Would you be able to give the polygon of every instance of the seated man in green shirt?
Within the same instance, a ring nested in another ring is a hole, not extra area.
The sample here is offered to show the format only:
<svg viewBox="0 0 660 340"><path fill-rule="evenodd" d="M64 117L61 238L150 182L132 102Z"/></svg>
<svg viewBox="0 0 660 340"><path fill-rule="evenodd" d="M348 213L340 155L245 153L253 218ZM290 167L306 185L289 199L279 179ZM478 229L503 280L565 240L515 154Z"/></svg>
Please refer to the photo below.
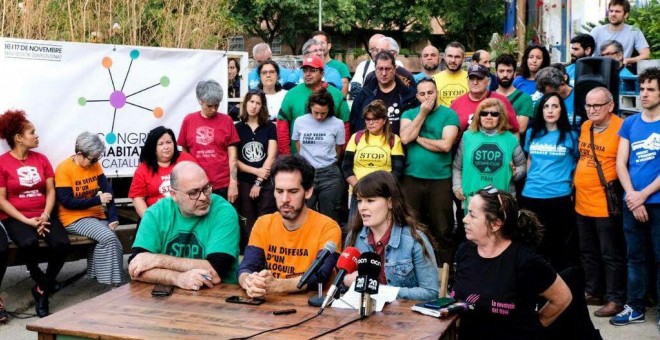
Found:
<svg viewBox="0 0 660 340"><path fill-rule="evenodd" d="M210 287L221 282L230 283L237 283L236 276L239 252L239 238L240 234L237 214L234 208L223 198L212 193L212 187L203 169L195 163L186 161L175 165L170 176L170 197L165 197L147 209L140 224L129 260L129 273L133 280L170 285L190 290L197 290L204 286Z"/></svg>

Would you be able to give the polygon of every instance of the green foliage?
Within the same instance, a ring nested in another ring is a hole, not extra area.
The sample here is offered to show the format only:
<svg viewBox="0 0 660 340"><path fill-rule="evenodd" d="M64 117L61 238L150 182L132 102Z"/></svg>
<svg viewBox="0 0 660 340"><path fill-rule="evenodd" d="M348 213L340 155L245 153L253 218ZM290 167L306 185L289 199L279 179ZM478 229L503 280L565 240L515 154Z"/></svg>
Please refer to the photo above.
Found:
<svg viewBox="0 0 660 340"><path fill-rule="evenodd" d="M627 22L632 25L640 29L644 34L646 39L649 44L651 52L651 59L660 59L660 3L656 0L651 0L645 7L633 7L628 18Z"/></svg>
<svg viewBox="0 0 660 340"><path fill-rule="evenodd" d="M519 51L518 45L518 41L516 36L506 35L497 35L497 38L492 39L490 44L489 44L492 55L493 60L498 57L504 54L510 54L516 57Z"/></svg>
<svg viewBox="0 0 660 340"><path fill-rule="evenodd" d="M501 32L504 24L504 13L505 7L503 1L483 0L472 0L468 3L462 0L444 0L442 3L442 12L438 13L445 22L443 27L446 32L446 39L449 41L455 40L463 43L467 49L473 51L487 47L493 33L496 32Z"/></svg>

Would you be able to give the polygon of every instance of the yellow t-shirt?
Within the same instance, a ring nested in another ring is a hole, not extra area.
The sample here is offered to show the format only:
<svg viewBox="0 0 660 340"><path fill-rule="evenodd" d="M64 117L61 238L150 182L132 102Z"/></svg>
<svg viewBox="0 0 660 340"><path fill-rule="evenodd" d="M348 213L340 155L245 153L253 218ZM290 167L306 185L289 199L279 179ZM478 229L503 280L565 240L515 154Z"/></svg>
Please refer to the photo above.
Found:
<svg viewBox="0 0 660 340"><path fill-rule="evenodd" d="M70 187L73 191L73 195L75 199L89 199L95 197L100 190L97 177L104 173L101 165L97 163L88 168L84 168L76 164L72 158L67 158L57 166L55 173L55 184L56 188ZM91 217L102 219L106 219L106 217L103 206L99 204L90 208L74 210L65 208L61 204L59 207L59 218L63 225L67 226L82 218Z"/></svg>
<svg viewBox="0 0 660 340"><path fill-rule="evenodd" d="M576 189L576 212L583 216L594 217L608 217L607 203L604 191L600 181L590 145L590 134L589 130L592 124L592 121L587 121L582 125L579 140L580 159L577 164L575 173L574 182ZM600 133L594 132L594 146L596 151L596 155L600 163L606 182L609 182L617 178L616 165L616 157L620 136L619 138L618 132L622 125L623 120L616 115L612 115L609 127Z"/></svg>
<svg viewBox="0 0 660 340"><path fill-rule="evenodd" d="M454 99L468 92L467 71L461 70L455 74L451 74L445 70L433 76L438 91L437 100L438 105L442 104L448 107L450 106Z"/></svg>
<svg viewBox="0 0 660 340"><path fill-rule="evenodd" d="M331 241L337 245L337 252L341 252L341 229L334 220L311 209L307 209L307 216L301 227L294 231L289 231L284 227L282 218L279 212L262 216L255 223L251 233L248 246L253 246L263 249L265 257L267 269L271 271L274 277L280 279L294 278L303 275L313 262L319 250L324 248L326 242Z"/></svg>
<svg viewBox="0 0 660 340"><path fill-rule="evenodd" d="M400 137L394 134L394 146L390 148L390 141L385 139L384 135L378 136L370 135L368 139L365 133L362 135L357 146L355 143L356 134L352 134L345 151L355 152L353 167L353 172L358 180L368 174L379 170L383 170L388 172L392 172L392 156L403 156L404 153Z"/></svg>

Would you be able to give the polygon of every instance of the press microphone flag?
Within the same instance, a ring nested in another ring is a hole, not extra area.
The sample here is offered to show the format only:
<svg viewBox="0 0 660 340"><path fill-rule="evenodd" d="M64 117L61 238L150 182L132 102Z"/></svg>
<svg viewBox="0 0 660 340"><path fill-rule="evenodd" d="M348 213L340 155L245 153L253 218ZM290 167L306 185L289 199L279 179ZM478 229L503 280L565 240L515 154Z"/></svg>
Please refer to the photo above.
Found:
<svg viewBox="0 0 660 340"><path fill-rule="evenodd" d="M357 263L360 256L360 252L357 248L351 247L347 247L341 254L337 262L337 267L339 271L335 278L331 286L321 307L321 310L328 306L328 305L333 298L344 279L345 275L350 274L356 271L358 265Z"/></svg>
<svg viewBox="0 0 660 340"><path fill-rule="evenodd" d="M335 253L337 247L335 242L329 241L325 245L323 249L318 253L316 258L312 264L308 269L303 275L297 286L298 289L301 289L318 270L323 264L327 257L334 253Z"/></svg>

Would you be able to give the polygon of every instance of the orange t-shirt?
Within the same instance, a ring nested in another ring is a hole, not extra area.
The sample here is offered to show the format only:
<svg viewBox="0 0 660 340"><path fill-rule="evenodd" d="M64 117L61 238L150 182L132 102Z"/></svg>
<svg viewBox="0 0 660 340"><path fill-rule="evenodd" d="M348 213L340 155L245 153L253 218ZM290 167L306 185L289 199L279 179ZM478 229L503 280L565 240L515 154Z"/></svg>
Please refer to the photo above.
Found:
<svg viewBox="0 0 660 340"><path fill-rule="evenodd" d="M590 145L590 129L593 122L587 121L582 125L579 140L579 144L580 158L577 164L575 173L574 182L576 189L576 212L584 216L593 217L608 217L607 204L603 187L600 181ZM609 128L599 133L594 132L594 146L596 151L596 155L601 165L606 182L609 182L617 178L616 165L616 158L619 141L619 137L618 132L622 125L623 120L616 115L612 115Z"/></svg>
<svg viewBox="0 0 660 340"><path fill-rule="evenodd" d="M101 165L97 163L88 168L84 168L76 164L72 158L67 158L57 166L55 173L55 184L56 188L61 188L70 187L73 191L73 197L76 199L89 199L95 197L100 190L97 177L104 173ZM106 219L106 217L103 206L100 204L89 208L76 210L68 209L60 205L59 208L59 214L60 220L64 226L68 226L73 223L83 218L90 217L101 219Z"/></svg>
<svg viewBox="0 0 660 340"><path fill-rule="evenodd" d="M249 246L254 246L263 249L266 261L266 266L273 274L275 278L284 279L302 276L316 258L318 251L324 248L326 242L331 241L337 245L337 252L341 252L340 246L341 238L341 229L334 220L311 209L307 209L306 219L301 227L294 231L288 231L284 226L280 212L262 216L257 220L250 235Z"/></svg>

